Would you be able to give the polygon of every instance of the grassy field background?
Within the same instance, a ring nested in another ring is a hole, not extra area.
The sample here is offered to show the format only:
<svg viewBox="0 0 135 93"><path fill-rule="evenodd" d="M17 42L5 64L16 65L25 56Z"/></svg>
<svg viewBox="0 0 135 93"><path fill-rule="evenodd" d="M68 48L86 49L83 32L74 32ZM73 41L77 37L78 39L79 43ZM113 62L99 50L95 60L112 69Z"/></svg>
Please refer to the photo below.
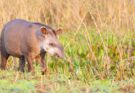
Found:
<svg viewBox="0 0 135 93"><path fill-rule="evenodd" d="M58 0L0 0L0 29L9 21L17 18L47 24L55 28L62 28L64 33L59 36L60 40L64 46L66 60L57 59L48 55L47 54L48 69L49 67L48 73L44 76L41 75L40 68L39 64L33 63L35 66L35 74L28 73L27 70L24 74L17 71L18 63L18 58L14 63L12 56L8 61L8 69L5 71L0 71L0 93L65 93L114 93L135 93L135 37L135 4L135 0Z"/></svg>

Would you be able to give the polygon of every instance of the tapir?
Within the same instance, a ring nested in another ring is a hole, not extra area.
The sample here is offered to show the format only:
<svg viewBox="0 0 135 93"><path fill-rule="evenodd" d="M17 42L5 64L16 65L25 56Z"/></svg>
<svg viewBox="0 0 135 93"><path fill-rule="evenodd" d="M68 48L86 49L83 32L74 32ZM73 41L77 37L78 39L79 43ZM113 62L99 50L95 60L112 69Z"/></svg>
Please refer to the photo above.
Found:
<svg viewBox="0 0 135 93"><path fill-rule="evenodd" d="M64 50L62 45L59 41L57 37L57 36L61 31L60 29L56 30L55 30L49 26L41 23L35 22L30 22L25 20L19 19L14 19L7 23L2 30L1 35L1 40L0 44L1 52L1 68L2 70L6 69L7 60L9 56L19 57L19 71L20 69L23 73L26 61L28 65L28 70L29 72L33 72L34 70L34 68L32 64L34 59L37 57L40 58L41 67L42 69L41 71L44 73L47 69L45 59L44 60L46 53L47 53L53 56L56 56L60 58L64 58Z"/></svg>

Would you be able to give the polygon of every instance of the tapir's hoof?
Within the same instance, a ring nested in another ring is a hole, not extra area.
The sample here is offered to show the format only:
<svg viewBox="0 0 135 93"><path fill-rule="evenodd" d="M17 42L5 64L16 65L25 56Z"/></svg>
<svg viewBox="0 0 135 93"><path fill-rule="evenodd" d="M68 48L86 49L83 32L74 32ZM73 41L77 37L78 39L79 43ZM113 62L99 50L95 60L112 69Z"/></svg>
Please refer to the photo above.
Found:
<svg viewBox="0 0 135 93"><path fill-rule="evenodd" d="M0 69L2 70L6 70L6 66L2 64L1 63Z"/></svg>
<svg viewBox="0 0 135 93"><path fill-rule="evenodd" d="M1 67L0 69L2 70L6 70L6 68Z"/></svg>
<svg viewBox="0 0 135 93"><path fill-rule="evenodd" d="M41 71L41 74L44 75L47 73L47 69L45 69Z"/></svg>
<svg viewBox="0 0 135 93"><path fill-rule="evenodd" d="M25 72L24 69L23 69L19 67L17 70L23 73Z"/></svg>

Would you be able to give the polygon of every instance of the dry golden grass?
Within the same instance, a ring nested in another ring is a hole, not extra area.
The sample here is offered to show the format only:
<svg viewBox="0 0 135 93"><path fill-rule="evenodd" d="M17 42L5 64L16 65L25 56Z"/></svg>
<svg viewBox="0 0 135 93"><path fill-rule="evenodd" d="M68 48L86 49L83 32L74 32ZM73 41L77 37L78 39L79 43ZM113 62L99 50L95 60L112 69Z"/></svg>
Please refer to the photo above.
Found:
<svg viewBox="0 0 135 93"><path fill-rule="evenodd" d="M80 26L84 26L84 24L87 26L97 26L97 27L100 31L104 31L104 30L120 32L124 30L134 30L135 28L134 22L135 20L135 4L134 0L63 0L36 0L0 0L0 27L2 28L3 25L12 19L19 18L28 20L32 21L36 21L46 23L54 26L61 27L62 27L69 30L74 28L75 29L79 28Z"/></svg>

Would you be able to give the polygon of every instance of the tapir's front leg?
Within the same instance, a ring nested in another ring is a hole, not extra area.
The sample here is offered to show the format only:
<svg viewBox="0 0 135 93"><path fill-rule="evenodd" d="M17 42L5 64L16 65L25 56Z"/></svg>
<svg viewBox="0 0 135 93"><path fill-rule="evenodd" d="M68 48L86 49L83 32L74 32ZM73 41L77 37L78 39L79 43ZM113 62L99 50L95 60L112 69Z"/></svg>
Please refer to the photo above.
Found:
<svg viewBox="0 0 135 93"><path fill-rule="evenodd" d="M34 68L32 63L33 61L33 60L32 56L28 55L30 56L26 56L26 59L28 63L28 72L34 72Z"/></svg>
<svg viewBox="0 0 135 93"><path fill-rule="evenodd" d="M41 69L43 76L47 71L47 65L45 61L45 54L47 53L44 52L40 54L41 60L40 58L41 62L41 65L42 69Z"/></svg>

